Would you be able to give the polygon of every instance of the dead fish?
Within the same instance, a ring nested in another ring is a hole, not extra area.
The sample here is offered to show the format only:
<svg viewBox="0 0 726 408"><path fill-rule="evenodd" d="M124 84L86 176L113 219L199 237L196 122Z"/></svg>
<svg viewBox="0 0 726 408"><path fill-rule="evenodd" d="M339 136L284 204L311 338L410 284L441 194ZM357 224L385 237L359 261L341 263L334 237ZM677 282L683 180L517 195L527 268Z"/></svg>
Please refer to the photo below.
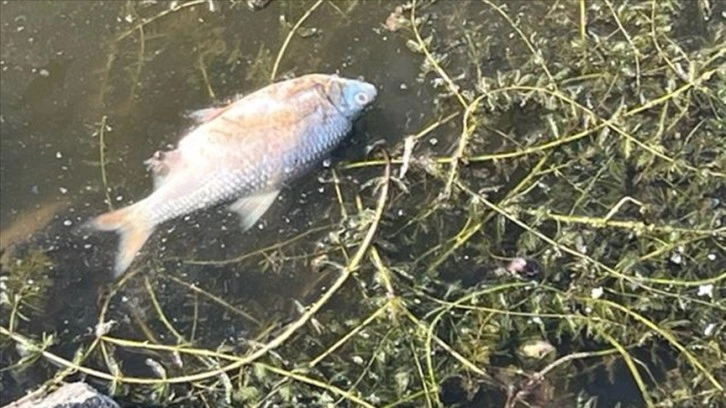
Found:
<svg viewBox="0 0 726 408"><path fill-rule="evenodd" d="M114 270L115 278L123 274L156 227L169 220L228 201L236 200L229 207L240 215L243 231L253 226L272 204L285 184L309 172L338 145L351 129L353 122L376 99L377 91L373 85L362 81L342 78L334 75L312 74L270 85L246 96L225 107L204 110L194 116L203 122L179 141L176 149L164 152L158 151L145 162L154 177L154 192L147 197L127 207L101 215L89 221L87 225L95 230L116 231L121 235Z"/></svg>

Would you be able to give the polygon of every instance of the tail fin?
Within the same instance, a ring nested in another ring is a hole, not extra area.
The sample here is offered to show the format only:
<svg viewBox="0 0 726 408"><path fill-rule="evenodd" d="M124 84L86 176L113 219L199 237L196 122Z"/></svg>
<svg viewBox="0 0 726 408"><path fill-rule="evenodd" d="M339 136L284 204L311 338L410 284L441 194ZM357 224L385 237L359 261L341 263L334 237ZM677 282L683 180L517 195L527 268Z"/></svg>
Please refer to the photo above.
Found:
<svg viewBox="0 0 726 408"><path fill-rule="evenodd" d="M114 277L117 278L123 274L130 265L138 252L147 240L153 231L154 227L136 206L134 205L128 207L106 213L99 216L89 221L88 226L97 230L106 231L117 231L120 235L119 247L114 268Z"/></svg>

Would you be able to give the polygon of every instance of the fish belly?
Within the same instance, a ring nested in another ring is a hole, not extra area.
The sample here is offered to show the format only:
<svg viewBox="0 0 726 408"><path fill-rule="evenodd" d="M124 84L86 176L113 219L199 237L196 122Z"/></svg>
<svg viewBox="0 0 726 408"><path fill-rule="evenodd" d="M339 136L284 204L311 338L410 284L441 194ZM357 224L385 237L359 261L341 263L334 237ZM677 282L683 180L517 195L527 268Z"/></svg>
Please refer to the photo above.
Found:
<svg viewBox="0 0 726 408"><path fill-rule="evenodd" d="M206 175L200 174L176 174L173 180L169 180L161 187L144 200L150 222L154 225L158 225L166 221L226 202L242 196L251 195L267 188L270 175L266 169L260 167L255 170L240 169L214 172Z"/></svg>

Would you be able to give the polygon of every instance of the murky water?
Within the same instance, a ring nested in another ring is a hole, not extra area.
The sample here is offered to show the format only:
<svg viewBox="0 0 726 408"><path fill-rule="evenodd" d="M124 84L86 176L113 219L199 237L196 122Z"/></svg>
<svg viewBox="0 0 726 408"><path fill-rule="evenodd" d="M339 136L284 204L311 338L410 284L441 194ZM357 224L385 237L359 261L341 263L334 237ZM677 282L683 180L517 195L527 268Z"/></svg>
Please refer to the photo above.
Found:
<svg viewBox="0 0 726 408"><path fill-rule="evenodd" d="M97 295L111 280L111 265L116 246L115 234L84 235L76 227L93 215L134 202L150 192L152 183L141 162L156 150L175 142L191 124L184 114L269 83L271 67L291 26L315 3L311 1L273 2L262 11L253 12L242 2L200 1L173 5L167 2L80 1L38 2L3 1L2 5L2 122L2 172L0 206L6 260L11 259L15 248L36 247L48 252L53 262L50 295L43 314L33 317L33 331L57 332L66 341L88 332L98 319ZM333 73L364 78L378 86L380 97L375 108L356 124L353 134L334 156L334 162L365 157L366 146L381 141L396 145L402 135L417 131L432 111L429 88L415 81L420 62L407 51L402 41L381 28L391 9L380 2L348 2L322 5L303 25L283 55L276 79L312 72ZM243 234L238 231L237 220L223 209L207 211L164 226L154 235L137 265L154 264L157 272L173 270L183 262L230 259L329 224L336 199L332 188L327 171L299 181L283 192L283 199L271 209L257 228ZM275 271L264 271L257 261L248 263L247 273L237 267L185 266L185 279L205 287L249 310L289 309L288 299L305 297L320 279L307 265L315 248L313 242L326 232L314 233L285 260L275 262ZM160 288L165 310L177 317L193 311L183 287ZM4 384L4 396L18 395L38 381L32 375L13 384ZM221 321L222 335L239 336L248 329L243 321ZM342 175L344 185L365 183L365 170ZM111 308L120 312L112 318L129 318L129 309L124 304L133 293ZM104 144L108 204L101 165L101 137ZM261 313L262 318L272 319L276 313Z"/></svg>
<svg viewBox="0 0 726 408"><path fill-rule="evenodd" d="M99 317L115 322L113 337L165 344L187 343L212 350L222 345L243 356L260 335L261 340L301 314L299 306L312 303L332 280L330 263L345 263L354 248L323 249L343 214L358 214L356 197L369 208L375 206L375 195L361 187L381 176L382 166L347 168L341 164L363 160L374 145L383 144L400 153L404 138L461 109L446 88L408 43L411 33L393 32L383 27L398 3L385 0L355 1L274 0L261 11L251 11L244 1L197 0L169 1L2 1L0 9L0 174L0 244L5 278L8 265L51 265L41 269L46 295L37 301L37 309L23 324L23 334L39 338L43 332L56 334L54 353L70 359L79 347L91 344ZM220 207L169 222L156 231L131 269L131 279L109 298L117 236L109 233L89 234L78 227L92 216L139 200L150 192L153 184L142 163L154 152L176 142L192 125L186 114L281 79L313 72L364 78L378 87L379 99L329 161L317 171L290 186L254 229L241 234L237 216ZM448 255L447 248L471 222L468 202L445 206L420 229L413 224L429 216L423 203L433 202L444 186L420 168L406 180L411 191L395 190L375 246L393 262L426 276L448 277L465 287L478 284L495 256L515 256L521 231L477 239L496 241L496 254L475 239ZM496 77L500 66L514 70L530 58L530 51L502 19L495 7L484 3L422 2L421 11L436 10L425 29L444 38L439 47L456 81L472 88L476 76ZM477 152L517 150L523 142L548 141L552 136L536 129L551 125L524 107L494 114L486 135L471 142ZM506 165L487 161L463 170L472 188L496 198L518 185L539 159ZM14 398L54 376L56 368L49 364L21 372L0 371L3 402ZM418 140L417 154L432 152L441 157L453 154L461 131L461 114ZM146 358L164 359L158 354L123 346L113 353L127 376L155 376ZM568 6L516 1L506 2L509 16L554 14L577 22L577 9ZM371 300L357 297L330 301L327 313L344 316L351 304ZM640 402L635 384L627 379L617 399ZM607 399L611 387L606 379L582 386ZM290 28L309 12L274 68ZM548 194L541 182L528 197L533 208ZM96 355L84 364L107 372L110 364ZM457 402L463 389L444 387L443 396ZM510 356L501 358L501 367L510 364ZM2 344L19 357L23 352Z"/></svg>

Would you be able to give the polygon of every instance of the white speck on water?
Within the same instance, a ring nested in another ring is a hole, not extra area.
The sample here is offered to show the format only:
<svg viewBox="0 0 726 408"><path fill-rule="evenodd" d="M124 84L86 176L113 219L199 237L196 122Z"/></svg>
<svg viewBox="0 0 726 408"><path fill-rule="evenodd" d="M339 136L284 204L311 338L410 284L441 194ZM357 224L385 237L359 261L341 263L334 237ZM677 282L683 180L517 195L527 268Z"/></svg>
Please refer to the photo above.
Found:
<svg viewBox="0 0 726 408"><path fill-rule="evenodd" d="M73 223L69 218L62 223L66 226L71 226Z"/></svg>
<svg viewBox="0 0 726 408"><path fill-rule="evenodd" d="M430 145L434 146L438 144L438 140L435 138L430 138L432 139L428 139L430 140L428 141Z"/></svg>
<svg viewBox="0 0 726 408"><path fill-rule="evenodd" d="M56 157L57 159L61 159L63 157L61 152L59 151L57 152L56 153Z"/></svg>
<svg viewBox="0 0 726 408"><path fill-rule="evenodd" d="M716 328L716 324L715 323L711 323L707 325L704 331L704 335L707 336L708 336L712 335L715 328Z"/></svg>
<svg viewBox="0 0 726 408"><path fill-rule="evenodd" d="M714 285L712 284L706 284L708 285L703 285L699 286L697 295L700 296L707 296L710 298L714 297L713 296L713 291Z"/></svg>
<svg viewBox="0 0 726 408"><path fill-rule="evenodd" d="M320 187L319 189L318 187L318 191L319 193L323 193L325 192L325 188L324 187Z"/></svg>
<svg viewBox="0 0 726 408"><path fill-rule="evenodd" d="M259 223L257 226L259 230L263 230L264 228L264 227L263 223Z"/></svg>
<svg viewBox="0 0 726 408"><path fill-rule="evenodd" d="M405 215L405 211L404 213L403 209L399 209L397 213L398 216L401 217Z"/></svg>
<svg viewBox="0 0 726 408"><path fill-rule="evenodd" d="M362 365L364 362L363 358L359 356L355 355L357 356L353 356L352 360L355 364Z"/></svg>
<svg viewBox="0 0 726 408"><path fill-rule="evenodd" d="M122 303L124 303L128 302L129 298L128 300L128 297L124 296L123 295L121 299Z"/></svg>
<svg viewBox="0 0 726 408"><path fill-rule="evenodd" d="M682 255L679 253L674 253L669 260L675 264L681 264L681 263L683 259Z"/></svg>
<svg viewBox="0 0 726 408"><path fill-rule="evenodd" d="M89 249L93 247L93 245L91 244L84 244L84 249Z"/></svg>
<svg viewBox="0 0 726 408"><path fill-rule="evenodd" d="M38 71L38 74L43 77L48 77L50 76L50 72L46 69L43 68Z"/></svg>
<svg viewBox="0 0 726 408"><path fill-rule="evenodd" d="M588 306L588 307L585 308L585 312L588 314L590 314L592 312L592 308Z"/></svg>
<svg viewBox="0 0 726 408"><path fill-rule="evenodd" d="M119 195L120 196L116 196L115 198L117 202L119 202L123 200L123 196Z"/></svg>
<svg viewBox="0 0 726 408"><path fill-rule="evenodd" d="M62 187L60 187L59 190L61 194L65 194L69 191L66 188Z"/></svg>
<svg viewBox="0 0 726 408"><path fill-rule="evenodd" d="M323 160L322 164L324 168L329 168L331 165L331 161L330 159L327 159Z"/></svg>
<svg viewBox="0 0 726 408"><path fill-rule="evenodd" d="M716 259L716 255L712 253L709 253L707 256L707 258L711 261L715 261Z"/></svg>
<svg viewBox="0 0 726 408"><path fill-rule="evenodd" d="M604 291L602 287L598 287L591 290L591 297L594 299L598 299L603 295Z"/></svg>
<svg viewBox="0 0 726 408"><path fill-rule="evenodd" d="M408 88L406 84L405 83L401 83L399 87L402 90L407 90Z"/></svg>

